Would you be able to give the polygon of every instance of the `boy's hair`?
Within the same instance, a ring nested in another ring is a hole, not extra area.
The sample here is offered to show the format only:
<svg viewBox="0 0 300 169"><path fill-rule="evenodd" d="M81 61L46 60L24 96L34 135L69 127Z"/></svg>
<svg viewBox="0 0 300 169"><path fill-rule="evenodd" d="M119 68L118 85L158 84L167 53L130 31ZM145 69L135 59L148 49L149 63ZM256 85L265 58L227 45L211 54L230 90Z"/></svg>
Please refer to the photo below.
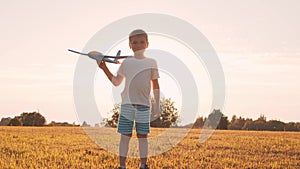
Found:
<svg viewBox="0 0 300 169"><path fill-rule="evenodd" d="M133 30L129 35L129 41L131 41L131 38L135 36L142 36L140 35L145 36L147 43L148 41L148 36L146 32L144 30L140 29L135 29L137 30Z"/></svg>

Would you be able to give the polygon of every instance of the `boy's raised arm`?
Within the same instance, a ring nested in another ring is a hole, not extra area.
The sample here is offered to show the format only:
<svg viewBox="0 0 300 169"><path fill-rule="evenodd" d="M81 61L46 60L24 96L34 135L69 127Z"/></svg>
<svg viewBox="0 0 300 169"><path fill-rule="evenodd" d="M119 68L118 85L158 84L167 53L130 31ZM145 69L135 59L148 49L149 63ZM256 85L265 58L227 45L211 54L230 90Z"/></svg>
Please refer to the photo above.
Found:
<svg viewBox="0 0 300 169"><path fill-rule="evenodd" d="M105 61L101 61L100 64L98 61L97 63L99 67L103 70L109 80L111 81L114 86L116 86L120 85L123 79L123 76L119 75L119 74L116 76L113 75L107 67Z"/></svg>

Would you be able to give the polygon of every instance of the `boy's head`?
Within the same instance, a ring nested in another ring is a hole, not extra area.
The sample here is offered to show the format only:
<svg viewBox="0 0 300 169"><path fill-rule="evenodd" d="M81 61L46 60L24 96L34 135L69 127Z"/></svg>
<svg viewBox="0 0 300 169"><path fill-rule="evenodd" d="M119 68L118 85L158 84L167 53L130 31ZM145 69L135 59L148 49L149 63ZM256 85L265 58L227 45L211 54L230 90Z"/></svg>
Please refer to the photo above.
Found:
<svg viewBox="0 0 300 169"><path fill-rule="evenodd" d="M140 29L137 29L133 31L129 34L129 41L131 41L132 37L139 36L144 36L145 37L147 42L148 42L148 36L146 32L144 30Z"/></svg>
<svg viewBox="0 0 300 169"><path fill-rule="evenodd" d="M135 52L141 50L145 50L148 46L148 36L146 32L144 30L140 29L137 29L133 31L129 34L129 45L131 49Z"/></svg>

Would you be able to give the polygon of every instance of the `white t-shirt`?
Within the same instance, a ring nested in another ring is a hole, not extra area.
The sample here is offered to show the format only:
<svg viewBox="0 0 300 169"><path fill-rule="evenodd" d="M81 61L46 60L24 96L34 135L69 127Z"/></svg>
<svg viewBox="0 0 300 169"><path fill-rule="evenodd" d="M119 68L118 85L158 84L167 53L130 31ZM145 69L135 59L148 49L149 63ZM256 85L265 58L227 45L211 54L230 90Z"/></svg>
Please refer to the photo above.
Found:
<svg viewBox="0 0 300 169"><path fill-rule="evenodd" d="M124 89L121 94L122 100L122 104L138 104L143 105L150 106L150 98L151 84L151 80L159 78L159 75L156 61L153 59L149 58L137 59L133 57L132 58L128 58L123 61L117 73L120 75L125 77L125 85Z"/></svg>

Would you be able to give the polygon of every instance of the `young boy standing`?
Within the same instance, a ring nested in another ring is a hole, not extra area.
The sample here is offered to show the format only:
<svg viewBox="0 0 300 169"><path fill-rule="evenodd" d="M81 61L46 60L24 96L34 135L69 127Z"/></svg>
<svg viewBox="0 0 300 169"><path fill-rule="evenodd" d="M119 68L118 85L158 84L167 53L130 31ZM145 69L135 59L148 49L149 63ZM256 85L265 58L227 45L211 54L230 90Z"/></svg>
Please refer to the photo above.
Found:
<svg viewBox="0 0 300 169"><path fill-rule="evenodd" d="M125 77L125 86L123 92L121 93L122 101L118 125L118 131L121 135L119 150L120 165L119 169L126 169L126 158L128 150L130 138L132 137L132 130L135 122L136 130L139 143L139 149L141 164L139 169L146 169L150 168L146 165L148 153L148 143L147 136L150 132L150 100L151 82L154 96L154 104L153 108L154 117L159 117L159 112L160 90L158 81L159 75L156 61L154 59L148 58L144 55L144 53L149 44L148 40L148 36L146 32L140 29L138 29L131 32L129 36L129 45L134 53L134 57L125 59L119 68L116 77L111 73L104 62L98 63L99 66L104 72L113 85L119 86Z"/></svg>

